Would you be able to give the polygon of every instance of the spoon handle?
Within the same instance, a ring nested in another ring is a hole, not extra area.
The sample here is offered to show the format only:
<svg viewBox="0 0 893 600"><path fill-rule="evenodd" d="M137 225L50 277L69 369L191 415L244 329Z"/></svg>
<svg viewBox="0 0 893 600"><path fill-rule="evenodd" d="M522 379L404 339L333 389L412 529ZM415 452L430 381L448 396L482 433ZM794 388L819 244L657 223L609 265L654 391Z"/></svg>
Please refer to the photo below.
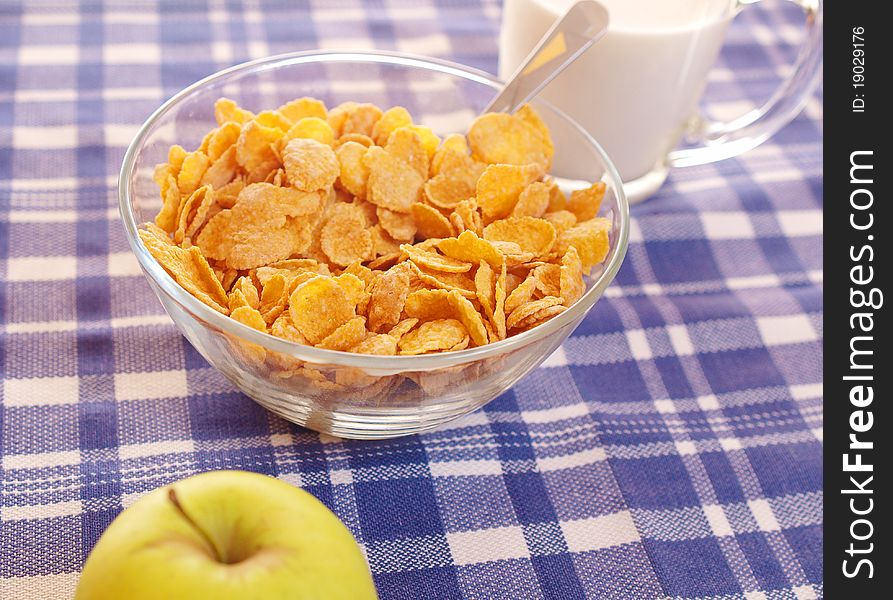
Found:
<svg viewBox="0 0 893 600"><path fill-rule="evenodd" d="M592 0L581 0L572 6L548 31L537 46L509 79L502 91L491 101L483 112L505 112L512 113L525 104L572 62L606 33L609 20L607 10L600 4Z"/></svg>

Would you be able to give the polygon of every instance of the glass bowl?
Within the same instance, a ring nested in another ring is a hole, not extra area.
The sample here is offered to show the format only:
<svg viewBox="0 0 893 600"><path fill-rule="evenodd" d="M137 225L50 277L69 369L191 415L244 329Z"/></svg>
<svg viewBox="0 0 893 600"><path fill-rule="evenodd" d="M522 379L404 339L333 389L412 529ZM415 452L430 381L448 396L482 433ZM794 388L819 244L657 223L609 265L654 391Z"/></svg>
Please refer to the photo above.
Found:
<svg viewBox="0 0 893 600"><path fill-rule="evenodd" d="M139 224L153 219L160 206L160 193L151 176L155 163L165 162L169 146L176 143L188 148L198 147L205 133L215 126L213 102L223 95L256 112L305 95L322 99L329 108L345 101L371 102L383 107L405 105L417 122L431 127L440 135L463 131L502 85L487 73L445 61L387 52L333 52L289 53L231 67L196 83L172 97L149 117L126 152L119 182L120 209L128 241L156 295L181 332L208 361L253 400L287 420L324 433L346 438L384 438L411 434L430 429L475 410L502 393L546 359L563 342L596 303L617 272L626 252L629 220L628 207L618 173L601 147L576 123L543 101L533 103L551 129L556 150L552 172L566 188L580 187L602 179L608 188L600 212L612 220L611 247L605 262L593 270L583 297L567 310L542 325L499 342L461 351L419 356L374 356L319 349L290 342L252 329L209 308L178 285L142 246L137 233Z"/></svg>

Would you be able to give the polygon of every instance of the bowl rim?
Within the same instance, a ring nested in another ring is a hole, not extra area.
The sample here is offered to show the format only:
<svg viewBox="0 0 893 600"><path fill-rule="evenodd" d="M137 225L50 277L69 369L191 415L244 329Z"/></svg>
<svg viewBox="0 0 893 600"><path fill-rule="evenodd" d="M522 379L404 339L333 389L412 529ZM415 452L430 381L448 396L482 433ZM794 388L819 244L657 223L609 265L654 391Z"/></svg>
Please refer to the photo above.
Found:
<svg viewBox="0 0 893 600"><path fill-rule="evenodd" d="M310 50L273 55L241 63L216 72L186 87L169 98L147 118L126 150L119 175L118 188L119 209L128 242L145 275L174 302L205 326L306 362L399 372L432 370L471 362L506 353L543 339L584 316L597 301L614 278L626 254L629 234L629 206L618 171L600 144L574 120L545 100L537 99L571 126L596 150L613 185L616 198L619 225L609 261L585 294L566 310L548 321L529 330L496 342L466 350L422 355L370 355L323 349L286 340L251 328L213 309L190 294L175 281L151 255L139 239L138 226L131 201L130 182L136 159L149 133L162 117L182 101L209 84L223 81L234 75L249 71L260 72L297 64L337 62L353 62L383 64L411 67L450 75L498 89L502 82L490 74L478 69L441 59L407 53L377 50Z"/></svg>

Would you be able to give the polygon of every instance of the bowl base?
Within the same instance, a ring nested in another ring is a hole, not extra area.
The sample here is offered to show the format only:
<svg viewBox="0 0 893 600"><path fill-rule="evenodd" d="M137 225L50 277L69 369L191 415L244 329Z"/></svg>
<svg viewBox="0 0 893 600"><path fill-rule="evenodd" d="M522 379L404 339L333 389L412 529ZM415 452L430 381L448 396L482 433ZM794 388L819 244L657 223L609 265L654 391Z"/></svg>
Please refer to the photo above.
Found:
<svg viewBox="0 0 893 600"><path fill-rule="evenodd" d="M333 409L320 406L317 402L296 396L272 397L268 391L253 390L244 380L236 383L243 393L263 407L290 422L315 431L340 438L373 440L401 437L429 431L472 412L487 403L490 399L474 402L456 403L454 399L444 403L403 408L372 406L365 410L361 407L351 407L347 409Z"/></svg>

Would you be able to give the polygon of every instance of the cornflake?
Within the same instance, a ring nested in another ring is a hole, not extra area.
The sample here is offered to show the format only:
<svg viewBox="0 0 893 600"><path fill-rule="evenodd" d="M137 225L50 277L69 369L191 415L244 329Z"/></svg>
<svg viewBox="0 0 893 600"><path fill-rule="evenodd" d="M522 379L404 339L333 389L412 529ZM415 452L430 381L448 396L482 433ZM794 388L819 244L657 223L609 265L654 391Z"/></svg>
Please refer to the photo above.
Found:
<svg viewBox="0 0 893 600"><path fill-rule="evenodd" d="M293 324L310 343L318 343L334 332L339 327L355 316L355 307L342 287L332 277L318 276L297 287L289 298L289 311Z"/></svg>
<svg viewBox="0 0 893 600"><path fill-rule="evenodd" d="M453 233L453 228L448 218L444 216L442 212L431 206L420 202L412 204L411 211L411 215L416 227L416 234L424 239L435 238L445 238L450 237Z"/></svg>
<svg viewBox="0 0 893 600"><path fill-rule="evenodd" d="M528 109L528 118L502 113L488 113L477 118L469 130L468 139L473 155L476 159L489 164L504 164L519 165L536 164L547 170L551 164L552 155L554 151L548 137L548 133L541 121L535 124L531 122L529 115L534 114L532 109Z"/></svg>
<svg viewBox="0 0 893 600"><path fill-rule="evenodd" d="M598 215L607 186L601 181L565 194L547 173L555 151L546 124L529 105L514 114L486 114L476 119L467 133L439 137L399 106L384 111L371 104L346 102L329 110L320 100L304 97L256 114L223 97L213 106L217 124L192 152L176 144L152 176L160 189L161 207L154 223L145 224L139 233L144 246L179 285L208 306L252 328L295 343L338 351L385 356L457 351L493 343L542 324L572 306L587 291L584 276L605 259L611 246L612 221ZM236 353L255 366L266 365L280 379L299 377L322 389L361 393L384 383L363 372L330 371L235 338L230 341ZM448 383L419 375L417 383L433 389Z"/></svg>
<svg viewBox="0 0 893 600"><path fill-rule="evenodd" d="M348 204L340 204L339 208L352 210L340 210L330 217L320 234L320 243L322 250L328 258L330 262L337 266L346 267L356 262L366 260L371 252L372 248L372 235L366 228L366 222L361 210L356 205Z"/></svg>
<svg viewBox="0 0 893 600"><path fill-rule="evenodd" d="M469 337L461 322L455 319L438 319L424 323L416 329L403 336L398 343L400 354L407 355L414 355L432 352L450 350L464 342Z"/></svg>
<svg viewBox="0 0 893 600"><path fill-rule="evenodd" d="M314 116L309 116L300 119L291 126L286 132L280 143L287 144L290 140L302 138L311 139L330 146L334 146L335 142L335 136L331 127L324 119Z"/></svg>
<svg viewBox="0 0 893 600"><path fill-rule="evenodd" d="M395 156L377 145L367 149L363 157L363 163L369 170L369 176L367 182L367 196L369 201L378 206L398 212L410 212L412 204L420 200L424 179L411 165L401 158Z"/></svg>
<svg viewBox="0 0 893 600"><path fill-rule="evenodd" d="M483 231L484 239L493 242L512 242L517 244L522 252L528 252L537 257L545 256L551 251L556 239L556 231L554 226L546 220L528 216L511 217L493 222L485 227Z"/></svg>
<svg viewBox="0 0 893 600"><path fill-rule="evenodd" d="M542 168L536 164L519 165L511 164L492 164L485 169L476 183L476 199L484 216L493 219L503 219L511 214L523 191L543 174Z"/></svg>
<svg viewBox="0 0 893 600"><path fill-rule="evenodd" d="M233 208L221 210L211 219L198 235L195 242L206 257L223 261L233 269L249 269L265 265L304 252L309 246L312 225L310 219L319 212L321 199L318 193L309 193L265 183L257 183L245 187L241 192Z"/></svg>
<svg viewBox="0 0 893 600"><path fill-rule="evenodd" d="M400 319L409 290L409 275L404 268L392 268L376 279L372 287L368 308L369 322L369 329L374 332L391 329L397 325Z"/></svg>
<svg viewBox="0 0 893 600"><path fill-rule="evenodd" d="M337 158L331 147L314 139L304 138L298 138L288 142L282 153L286 175L291 186L304 191L329 190L340 173L340 166Z"/></svg>

